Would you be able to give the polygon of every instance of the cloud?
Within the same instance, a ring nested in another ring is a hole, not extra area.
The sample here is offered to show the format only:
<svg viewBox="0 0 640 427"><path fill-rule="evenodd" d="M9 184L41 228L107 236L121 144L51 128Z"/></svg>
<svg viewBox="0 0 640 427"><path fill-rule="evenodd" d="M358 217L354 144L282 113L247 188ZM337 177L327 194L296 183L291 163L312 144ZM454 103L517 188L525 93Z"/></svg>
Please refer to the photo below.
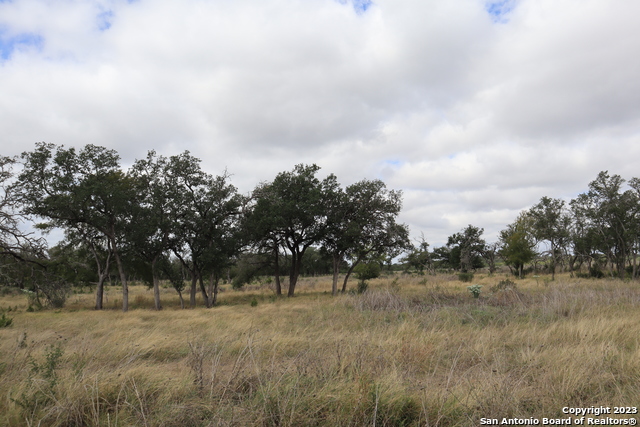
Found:
<svg viewBox="0 0 640 427"><path fill-rule="evenodd" d="M640 35L634 20L640 6L624 0L506 0L497 1L475 0L308 0L186 1L64 0L17 0L0 2L0 116L3 155L15 155L41 141L80 146L90 142L119 150L125 166L153 149L168 156L189 149L211 173L221 173L226 167L243 193L298 163L316 163L346 185L363 178L382 178L391 187L405 190L405 208L401 218L436 246L469 223L484 228L489 239L542 196L569 198L584 190L599 171L607 169L630 179L638 171L640 88L638 82Z"/></svg>

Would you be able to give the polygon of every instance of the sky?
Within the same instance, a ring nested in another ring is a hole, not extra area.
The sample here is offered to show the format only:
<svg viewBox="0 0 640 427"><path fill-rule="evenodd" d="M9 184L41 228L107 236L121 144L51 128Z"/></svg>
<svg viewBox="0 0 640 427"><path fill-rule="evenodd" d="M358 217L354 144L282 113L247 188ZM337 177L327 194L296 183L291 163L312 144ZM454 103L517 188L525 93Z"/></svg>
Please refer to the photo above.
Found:
<svg viewBox="0 0 640 427"><path fill-rule="evenodd" d="M39 140L78 148L90 143L118 150L124 169L153 149L166 157L189 150L211 174L231 173L231 182L243 193L300 163L320 165L320 177L333 172L344 186L363 179L382 179L390 189L403 190L404 206L398 221L408 224L414 239L423 235L432 247L446 244L447 237L471 224L485 229L484 237L490 242L521 212L545 196L569 200L584 191L603 169L628 179L640 174L640 2L623 0L54 0L0 0L0 155L11 156L33 149Z"/></svg>

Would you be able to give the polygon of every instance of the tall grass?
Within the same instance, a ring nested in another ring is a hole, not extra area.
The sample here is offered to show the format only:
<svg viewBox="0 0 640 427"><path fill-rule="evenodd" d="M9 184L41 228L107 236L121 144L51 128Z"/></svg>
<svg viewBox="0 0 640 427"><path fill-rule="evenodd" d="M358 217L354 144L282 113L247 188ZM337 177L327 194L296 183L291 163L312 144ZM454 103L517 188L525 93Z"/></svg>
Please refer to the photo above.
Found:
<svg viewBox="0 0 640 427"><path fill-rule="evenodd" d="M291 299L275 298L266 290L220 293L221 306L211 309L180 310L178 300L167 291L163 296L165 311L155 312L150 292L136 286L132 290L133 311L91 311L91 295L71 296L68 309L29 313L18 295L0 297L0 308L12 307L13 325L0 329L0 425L107 426L278 426L333 425L346 426L477 426L480 418L523 417L560 418L562 406L637 406L640 393L640 286L632 282L558 279L554 282L516 281L516 287L495 287L503 277L475 277L483 286L480 298L474 299L455 276L378 278L363 295L329 296L330 279L313 279L312 287L301 283L301 295Z"/></svg>

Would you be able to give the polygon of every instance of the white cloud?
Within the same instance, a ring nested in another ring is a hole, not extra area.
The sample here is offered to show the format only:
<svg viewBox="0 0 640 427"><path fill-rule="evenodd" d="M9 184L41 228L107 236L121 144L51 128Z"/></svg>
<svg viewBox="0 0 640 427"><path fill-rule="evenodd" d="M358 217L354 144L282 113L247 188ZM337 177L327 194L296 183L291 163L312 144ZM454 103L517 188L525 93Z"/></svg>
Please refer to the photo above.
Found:
<svg viewBox="0 0 640 427"><path fill-rule="evenodd" d="M499 17L492 16L485 0L378 0L362 11L357 4L331 0L187 1L63 0L15 0L0 3L0 119L2 155L12 155L31 148L36 140L79 146L90 142L119 150L126 165L152 148L167 156L188 149L214 174L227 167L240 191L248 191L258 182L303 162L320 164L324 173L334 172L345 185L366 177L384 179L390 187L405 189L404 221L434 244L443 244L448 236L470 223L485 228L487 236L493 236L520 212L544 196L569 198L583 190L601 169L630 178L639 169L640 89L637 77L640 66L640 34L635 21L640 5L625 0L524 0L510 2Z"/></svg>

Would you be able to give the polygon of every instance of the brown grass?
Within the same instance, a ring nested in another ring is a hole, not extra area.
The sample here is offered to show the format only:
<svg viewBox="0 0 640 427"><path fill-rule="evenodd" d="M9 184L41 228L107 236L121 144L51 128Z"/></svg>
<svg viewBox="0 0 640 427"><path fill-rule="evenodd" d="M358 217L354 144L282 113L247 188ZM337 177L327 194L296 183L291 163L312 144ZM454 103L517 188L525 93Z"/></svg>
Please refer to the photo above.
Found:
<svg viewBox="0 0 640 427"><path fill-rule="evenodd" d="M250 291L226 290L220 294L220 306L213 309L180 310L176 294L163 288L163 312L153 311L152 293L141 286L131 288L132 310L127 314L119 312L119 291L109 287L107 311L93 311L93 294L74 294L64 310L27 313L26 299L19 295L0 296L0 306L14 322L9 328L0 328L0 425L115 426L303 426L308 425L477 426L480 418L566 418L561 407L637 406L640 393L640 286L634 282L577 280L561 276L555 281L536 279L515 280L516 288L490 289L507 277L477 276L474 282L483 285L480 299L473 299L466 286L453 276L401 276L376 279L365 294L330 297L331 278L303 279L297 298L274 298L268 289L256 287ZM49 367L58 347L64 354Z"/></svg>

